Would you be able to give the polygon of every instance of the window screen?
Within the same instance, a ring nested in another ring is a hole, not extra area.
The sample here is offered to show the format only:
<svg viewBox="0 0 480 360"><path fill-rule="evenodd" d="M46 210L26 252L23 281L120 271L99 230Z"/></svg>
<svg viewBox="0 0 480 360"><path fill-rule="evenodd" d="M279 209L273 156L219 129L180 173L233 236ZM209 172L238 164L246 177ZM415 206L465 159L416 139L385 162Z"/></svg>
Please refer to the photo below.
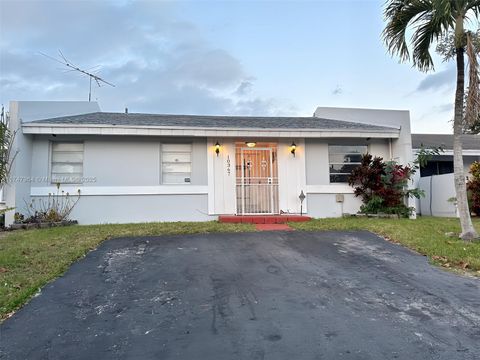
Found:
<svg viewBox="0 0 480 360"><path fill-rule="evenodd" d="M191 179L191 174L192 164L191 160L192 156L192 144L161 144L162 160L162 164L161 168L162 176L162 184L183 184L190 183Z"/></svg>
<svg viewBox="0 0 480 360"><path fill-rule="evenodd" d="M51 172L51 179L52 183L82 183L83 173L84 144L82 143L52 143Z"/></svg>

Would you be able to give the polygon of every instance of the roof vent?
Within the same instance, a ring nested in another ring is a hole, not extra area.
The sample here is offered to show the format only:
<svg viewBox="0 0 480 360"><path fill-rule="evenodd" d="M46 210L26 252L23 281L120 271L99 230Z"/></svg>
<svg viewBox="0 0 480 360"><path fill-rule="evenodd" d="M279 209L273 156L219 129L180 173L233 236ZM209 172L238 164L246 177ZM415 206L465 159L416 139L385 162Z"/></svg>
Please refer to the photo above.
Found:
<svg viewBox="0 0 480 360"><path fill-rule="evenodd" d="M128 107L125 107L125 114L128 114Z"/></svg>

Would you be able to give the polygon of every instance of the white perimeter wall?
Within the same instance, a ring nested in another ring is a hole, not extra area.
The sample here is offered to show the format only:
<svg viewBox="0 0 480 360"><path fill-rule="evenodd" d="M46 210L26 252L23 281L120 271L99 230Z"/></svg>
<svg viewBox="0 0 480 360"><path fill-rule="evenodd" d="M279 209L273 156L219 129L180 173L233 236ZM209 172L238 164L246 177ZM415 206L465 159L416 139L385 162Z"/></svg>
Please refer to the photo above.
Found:
<svg viewBox="0 0 480 360"><path fill-rule="evenodd" d="M469 173L470 167L475 161L480 161L480 156L465 155L463 156L464 168L464 174L467 178L471 175ZM436 155L438 156L433 156L431 160L436 161L453 161L453 155ZM413 187L418 188L420 187L420 179L422 179L420 176L420 171L417 171L414 177L413 182ZM417 211L420 214L424 214L423 211L425 208L425 204L422 208L420 203L422 199L415 199ZM422 189L426 191L427 196L429 196L429 188L428 186ZM417 151L414 151L412 156L417 157ZM454 190L453 176L451 186ZM456 214L452 212L452 216L456 216ZM425 200L422 201L425 203Z"/></svg>
<svg viewBox="0 0 480 360"><path fill-rule="evenodd" d="M422 215L426 215L448 217L456 217L457 215L455 205L447 200L455 196L454 179L454 174L445 174L443 175L438 175L420 178L418 185L421 190L424 190L425 196L420 199L420 212Z"/></svg>

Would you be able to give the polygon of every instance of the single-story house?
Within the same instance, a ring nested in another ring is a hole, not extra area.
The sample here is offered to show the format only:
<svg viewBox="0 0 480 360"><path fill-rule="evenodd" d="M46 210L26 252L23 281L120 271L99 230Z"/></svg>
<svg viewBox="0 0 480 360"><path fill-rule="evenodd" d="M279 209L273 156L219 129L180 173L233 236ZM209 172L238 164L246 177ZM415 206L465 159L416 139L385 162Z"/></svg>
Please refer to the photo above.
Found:
<svg viewBox="0 0 480 360"><path fill-rule="evenodd" d="M432 156L425 167L421 168L414 181L414 186L418 187L424 191L426 196L417 201L416 207L419 214L436 216L453 217L457 216L457 211L454 200L456 194L454 185L453 150L453 135L447 134L412 134L412 147L415 156L422 147L428 149L442 147L443 151L440 154ZM480 161L480 135L462 135L464 170L465 177L468 179L471 164L476 161Z"/></svg>
<svg viewBox="0 0 480 360"><path fill-rule="evenodd" d="M10 183L5 187L5 205L23 213L32 199L39 200L57 192L57 183L64 193L75 194L80 190L80 198L70 217L82 224L163 221L194 221L215 220L219 215L272 214L299 214L302 208L303 213L313 217L336 217L358 211L361 201L353 196L353 190L346 182L351 169L358 165L362 154L367 152L403 163L412 163L412 154L409 112L392 110L318 108L312 117L207 116L101 112L98 104L91 102L20 102L10 102L10 126L18 131L14 146L19 151L13 166ZM6 224L12 224L14 211L6 214ZM306 197L302 204L299 197L302 192Z"/></svg>

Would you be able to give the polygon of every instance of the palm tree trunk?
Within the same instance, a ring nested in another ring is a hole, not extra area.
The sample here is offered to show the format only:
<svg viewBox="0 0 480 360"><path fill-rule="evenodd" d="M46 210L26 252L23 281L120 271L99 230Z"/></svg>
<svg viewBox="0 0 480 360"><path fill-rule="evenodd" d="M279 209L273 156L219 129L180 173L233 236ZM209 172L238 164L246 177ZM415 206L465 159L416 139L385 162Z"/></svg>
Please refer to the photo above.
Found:
<svg viewBox="0 0 480 360"><path fill-rule="evenodd" d="M457 79L455 99L454 118L454 142L453 146L454 160L454 179L457 203L461 226L462 231L460 237L466 241L470 241L478 237L472 223L468 206L466 183L464 173L464 169L462 149L462 140L461 138L463 126L464 87L465 77L464 48L462 43L463 31L463 17L460 22L457 18L456 29L456 53Z"/></svg>

